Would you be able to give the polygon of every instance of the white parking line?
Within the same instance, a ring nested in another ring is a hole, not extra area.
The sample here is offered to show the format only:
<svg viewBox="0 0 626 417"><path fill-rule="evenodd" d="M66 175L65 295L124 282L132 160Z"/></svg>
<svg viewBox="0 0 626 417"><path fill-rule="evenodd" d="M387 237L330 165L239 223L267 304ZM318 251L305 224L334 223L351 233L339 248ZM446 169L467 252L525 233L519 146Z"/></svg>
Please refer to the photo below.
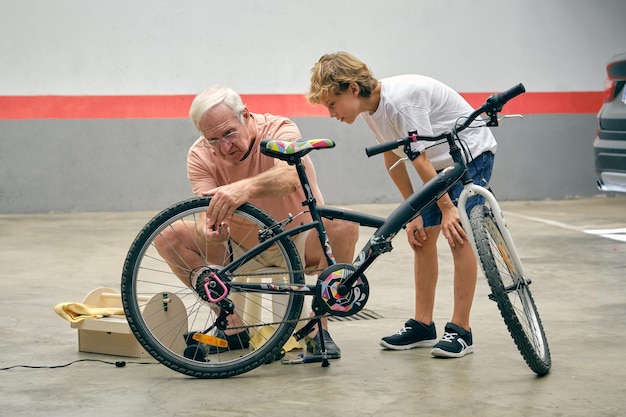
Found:
<svg viewBox="0 0 626 417"><path fill-rule="evenodd" d="M511 212L506 212L505 215L511 215L522 218L558 227L570 230L574 230L607 238L623 242L626 242L626 228L604 229L591 229L585 230L575 226L560 222L546 219L529 216Z"/></svg>
<svg viewBox="0 0 626 417"><path fill-rule="evenodd" d="M623 242L626 242L626 228L618 228L616 229L598 229L586 230L583 232L600 236L616 240Z"/></svg>
<svg viewBox="0 0 626 417"><path fill-rule="evenodd" d="M511 215L521 218L534 221L539 222L546 224L571 230L580 231L584 231L574 226L564 223L551 220L528 216L512 212L508 212L504 212L504 216Z"/></svg>

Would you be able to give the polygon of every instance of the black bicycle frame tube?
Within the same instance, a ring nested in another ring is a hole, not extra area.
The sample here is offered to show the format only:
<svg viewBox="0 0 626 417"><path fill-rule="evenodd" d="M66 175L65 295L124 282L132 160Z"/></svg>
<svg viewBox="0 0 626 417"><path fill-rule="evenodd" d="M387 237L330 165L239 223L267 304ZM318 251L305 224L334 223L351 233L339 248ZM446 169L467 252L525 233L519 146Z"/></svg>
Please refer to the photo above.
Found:
<svg viewBox="0 0 626 417"><path fill-rule="evenodd" d="M334 265L336 262L332 253L332 249L329 243L326 231L319 213L316 208L316 201L306 175L304 166L301 158L297 158L294 162L305 197L305 201L303 202L303 206L308 206L313 222L317 222L315 226L319 239L321 247L327 262L328 266Z"/></svg>
<svg viewBox="0 0 626 417"><path fill-rule="evenodd" d="M284 231L269 238L264 240L254 247L248 250L239 257L231 262L222 269L223 272L230 272L263 252L276 242L285 237L291 237L309 229L319 226L317 222L310 222L295 227L286 231Z"/></svg>
<svg viewBox="0 0 626 417"><path fill-rule="evenodd" d="M317 206L307 178L304 174L304 168L299 158L294 164L298 172L305 196L304 206L308 206L313 221L302 224L273 236L247 251L240 257L227 265L221 272L228 273L261 253L277 241L285 237L289 238L310 229L315 229L320 237L320 243L324 251L328 264L331 265L335 263L330 257L326 249L330 249L330 245L326 245L326 232L321 218L345 220L357 223L366 227L378 228L385 223L385 219L381 217L328 206ZM277 285L273 288L260 288L259 284L251 284L230 282L232 288L245 288L250 291L257 289L263 292L298 292L308 294L306 287L312 293L314 285L293 286L293 284Z"/></svg>
<svg viewBox="0 0 626 417"><path fill-rule="evenodd" d="M304 167L299 158L295 163L306 199L302 204L308 206L313 222L302 224L272 237L253 248L224 268L225 273L232 270L260 253L276 241L284 237L291 237L314 227L318 233L321 246L324 250L328 265L333 265L335 262L327 242L327 235L321 218L336 219L350 221L366 227L378 228L368 242L359 253L353 263L357 269L343 285L349 288L380 255L391 250L391 241L400 230L409 222L435 203L467 174L467 169L461 155L460 150L452 140L451 152L453 159L458 161L443 170L421 187L411 196L397 207L386 219L381 217L327 206L317 206L307 178L304 172ZM303 292L308 293L305 288L311 289L315 286L306 285L294 287L293 285L287 284L277 286L274 290L278 292ZM267 291L268 287L261 289L258 284L231 283L231 286L250 289L257 288L262 291Z"/></svg>
<svg viewBox="0 0 626 417"><path fill-rule="evenodd" d="M355 260L354 265L357 269L344 283L345 287L350 287L374 261L381 254L391 250L391 241L400 230L409 222L419 215L425 210L434 204L458 182L462 179L467 170L464 164L455 162L421 187L412 195L395 209L375 232Z"/></svg>
<svg viewBox="0 0 626 417"><path fill-rule="evenodd" d="M377 216L339 208L327 206L320 206L315 208L319 215L323 218L332 220L336 219L341 220L345 220L356 223L362 226L374 228L378 228L383 225L386 219L382 217Z"/></svg>

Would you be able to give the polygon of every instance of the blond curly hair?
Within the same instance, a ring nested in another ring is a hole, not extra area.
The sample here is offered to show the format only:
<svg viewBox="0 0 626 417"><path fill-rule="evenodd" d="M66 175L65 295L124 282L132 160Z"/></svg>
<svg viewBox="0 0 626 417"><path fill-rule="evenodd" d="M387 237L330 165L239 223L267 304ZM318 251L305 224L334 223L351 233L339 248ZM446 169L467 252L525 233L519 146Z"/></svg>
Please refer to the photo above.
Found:
<svg viewBox="0 0 626 417"><path fill-rule="evenodd" d="M363 97L370 97L372 90L377 86L378 81L366 64L349 53L341 51L336 53L323 55L312 68L310 90L306 95L308 102L312 104L320 104L331 95L337 95L346 90L351 83L356 83L360 90L359 95Z"/></svg>

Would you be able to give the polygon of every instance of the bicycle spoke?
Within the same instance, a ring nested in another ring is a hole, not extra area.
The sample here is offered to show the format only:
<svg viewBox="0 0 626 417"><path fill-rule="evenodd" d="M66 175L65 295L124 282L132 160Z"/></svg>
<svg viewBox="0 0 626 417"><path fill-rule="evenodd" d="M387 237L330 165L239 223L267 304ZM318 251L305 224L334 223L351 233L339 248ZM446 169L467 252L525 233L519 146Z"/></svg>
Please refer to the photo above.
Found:
<svg viewBox="0 0 626 417"><path fill-rule="evenodd" d="M163 211L144 227L131 247L124 266L122 281L123 302L129 324L138 340L147 351L163 364L181 373L203 378L221 378L246 372L272 359L290 336L300 317L304 295L292 293L278 293L263 289L270 283L300 285L305 284L298 252L289 238L279 240L258 255L223 277L226 291L232 282L234 291L229 292L227 299L219 301L218 293L206 293L205 284L228 263L258 243L258 231L276 226L274 220L253 206L245 205L236 210L229 222L229 240L219 244L208 242L198 231L205 226L203 217L211 197L187 200ZM200 256L201 264L191 263L186 255L190 251ZM236 286L237 282L246 283L251 289ZM226 314L229 304L234 307L233 314Z"/></svg>

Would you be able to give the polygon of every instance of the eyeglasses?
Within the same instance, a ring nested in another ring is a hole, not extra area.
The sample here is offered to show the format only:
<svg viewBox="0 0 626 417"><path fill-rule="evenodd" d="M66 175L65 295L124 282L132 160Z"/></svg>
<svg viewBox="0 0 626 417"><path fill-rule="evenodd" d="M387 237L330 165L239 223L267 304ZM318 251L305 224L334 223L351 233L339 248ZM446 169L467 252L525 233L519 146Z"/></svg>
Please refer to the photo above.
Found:
<svg viewBox="0 0 626 417"><path fill-rule="evenodd" d="M212 146L217 147L221 146L223 144L232 144L232 142L238 138L240 132L238 129L229 132L221 138L217 139L213 139L207 140L208 144ZM238 119L239 126L241 125L241 121L239 120Z"/></svg>
<svg viewBox="0 0 626 417"><path fill-rule="evenodd" d="M219 139L213 139L206 141L212 146L217 147L224 143L225 144L232 144L233 141L237 139L239 133L238 129L227 134L221 138Z"/></svg>

